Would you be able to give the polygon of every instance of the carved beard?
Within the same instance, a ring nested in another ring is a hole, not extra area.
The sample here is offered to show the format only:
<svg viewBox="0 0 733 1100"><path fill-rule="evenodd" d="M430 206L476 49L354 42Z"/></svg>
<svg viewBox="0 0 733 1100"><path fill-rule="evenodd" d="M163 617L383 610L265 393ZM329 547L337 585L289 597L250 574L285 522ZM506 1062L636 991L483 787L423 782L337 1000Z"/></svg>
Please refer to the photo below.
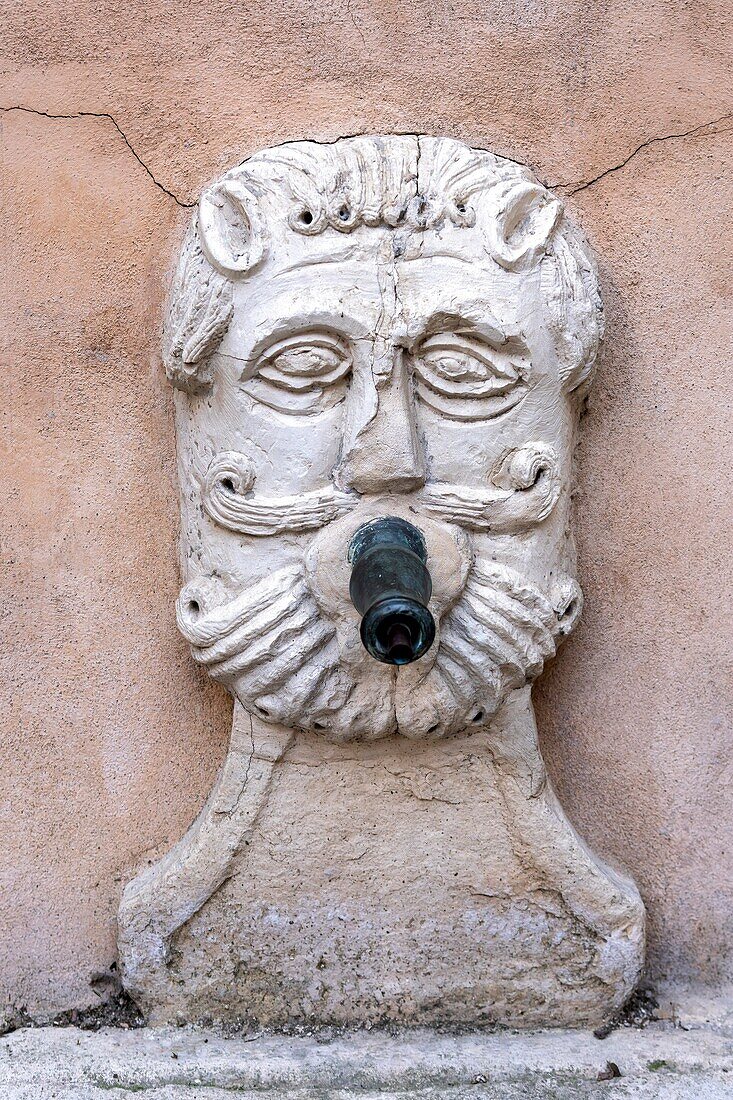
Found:
<svg viewBox="0 0 733 1100"><path fill-rule="evenodd" d="M511 568L486 560L476 561L456 603L442 616L434 646L422 660L399 669L373 661L360 644L357 616L339 626L325 618L312 593L303 567L286 567L231 599L217 582L200 578L183 588L177 604L177 625L191 646L194 658L237 697L244 707L284 726L322 731L329 741L376 740L396 733L412 739L439 739L488 722L511 692L536 678L560 641L572 629L580 613L582 598L577 582L566 576L547 595Z"/></svg>

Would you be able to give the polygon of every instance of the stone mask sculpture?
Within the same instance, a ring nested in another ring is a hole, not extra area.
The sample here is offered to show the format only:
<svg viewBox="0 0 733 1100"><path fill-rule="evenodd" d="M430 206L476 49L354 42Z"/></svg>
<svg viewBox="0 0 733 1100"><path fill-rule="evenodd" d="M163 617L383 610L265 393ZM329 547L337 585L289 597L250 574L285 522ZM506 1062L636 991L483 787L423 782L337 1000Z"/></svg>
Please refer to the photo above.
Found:
<svg viewBox="0 0 733 1100"><path fill-rule="evenodd" d="M204 193L184 243L171 293L164 351L166 371L175 388L185 582L177 606L177 623L196 660L237 699L232 749L217 791L229 783L243 751L247 756L246 821L227 842L200 839L217 819L211 804L181 846L127 889L121 912L121 949L129 988L163 1019L172 1000L165 976L172 936L224 881L262 805L275 762L287 752L296 729L331 743L487 738L494 768L512 783L527 769L529 790L546 786L535 738L528 687L578 620L582 605L570 528L571 461L579 408L589 386L603 326L594 261L557 200L523 167L448 139L396 136L345 139L332 145L298 142L263 151L225 175ZM375 661L360 643L359 616L349 598L349 545L363 523L386 516L398 516L420 529L426 546L437 640L420 660L401 668ZM574 874L607 958L584 986L606 990L554 1015L587 1018L613 1007L629 992L640 970L644 910L632 885L602 868L579 843L555 803L542 878L561 893ZM516 803L509 816L531 820L536 811ZM340 1018L360 1022L358 1005ZM463 1008L452 1016L470 1022L472 1010ZM548 1009L526 1019L547 1023Z"/></svg>

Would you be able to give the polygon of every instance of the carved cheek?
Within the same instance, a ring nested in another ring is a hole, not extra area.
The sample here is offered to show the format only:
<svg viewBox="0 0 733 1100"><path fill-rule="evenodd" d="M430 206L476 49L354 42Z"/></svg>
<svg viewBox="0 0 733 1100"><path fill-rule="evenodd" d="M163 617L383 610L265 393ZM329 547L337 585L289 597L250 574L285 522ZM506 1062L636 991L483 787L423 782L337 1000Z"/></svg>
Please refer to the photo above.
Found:
<svg viewBox="0 0 733 1100"><path fill-rule="evenodd" d="M290 495L310 491L330 483L333 470L339 458L349 389L349 378L338 379L326 396L337 398L332 401L323 400L320 406L307 407L311 396L295 389L293 400L288 389L273 384L271 376L263 375L260 387L249 382L232 381L227 399L227 415L224 432L217 433L217 451L242 451L251 457L257 469L257 493L267 495ZM331 393L339 387L342 393Z"/></svg>
<svg viewBox="0 0 733 1100"><path fill-rule="evenodd" d="M254 438L264 453L259 484L262 491L293 494L311 491L331 484L333 471L340 453L340 441L345 407L342 405L313 418L300 418L273 433L268 426Z"/></svg>
<svg viewBox="0 0 733 1100"><path fill-rule="evenodd" d="M449 420L438 412L418 402L417 414L418 431L424 446L428 471L428 480L470 486L481 486L486 485L493 462L503 448L499 438L504 434L495 430L491 423L479 422L466 423Z"/></svg>

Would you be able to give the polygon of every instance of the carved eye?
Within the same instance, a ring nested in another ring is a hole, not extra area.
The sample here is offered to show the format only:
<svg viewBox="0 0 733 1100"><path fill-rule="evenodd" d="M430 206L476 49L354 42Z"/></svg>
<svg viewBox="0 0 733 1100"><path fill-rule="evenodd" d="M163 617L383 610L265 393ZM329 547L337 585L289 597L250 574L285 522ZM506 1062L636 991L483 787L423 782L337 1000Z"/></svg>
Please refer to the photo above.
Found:
<svg viewBox="0 0 733 1100"><path fill-rule="evenodd" d="M316 414L338 403L345 395L344 381L351 367L351 356L341 338L331 334L309 332L280 341L266 349L258 358L254 375L243 383L243 388L260 402L280 412L294 414Z"/></svg>
<svg viewBox="0 0 733 1100"><path fill-rule="evenodd" d="M413 355L413 368L419 396L424 403L451 418L465 420L494 418L509 410L525 395L528 386L529 360L524 343L516 337L511 337L499 348L476 336L449 332L427 337Z"/></svg>

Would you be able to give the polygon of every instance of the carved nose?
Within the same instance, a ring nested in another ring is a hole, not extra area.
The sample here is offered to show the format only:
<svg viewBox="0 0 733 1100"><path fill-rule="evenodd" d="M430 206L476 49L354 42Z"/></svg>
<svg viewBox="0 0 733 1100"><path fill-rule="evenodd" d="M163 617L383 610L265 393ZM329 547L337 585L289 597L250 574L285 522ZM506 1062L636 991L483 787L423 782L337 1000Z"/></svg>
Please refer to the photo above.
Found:
<svg viewBox="0 0 733 1100"><path fill-rule="evenodd" d="M378 408L374 417L358 436L341 467L342 479L347 486L362 494L382 492L409 492L421 487L425 480L424 459L417 435L414 407L405 365L399 352L389 380L378 392Z"/></svg>

